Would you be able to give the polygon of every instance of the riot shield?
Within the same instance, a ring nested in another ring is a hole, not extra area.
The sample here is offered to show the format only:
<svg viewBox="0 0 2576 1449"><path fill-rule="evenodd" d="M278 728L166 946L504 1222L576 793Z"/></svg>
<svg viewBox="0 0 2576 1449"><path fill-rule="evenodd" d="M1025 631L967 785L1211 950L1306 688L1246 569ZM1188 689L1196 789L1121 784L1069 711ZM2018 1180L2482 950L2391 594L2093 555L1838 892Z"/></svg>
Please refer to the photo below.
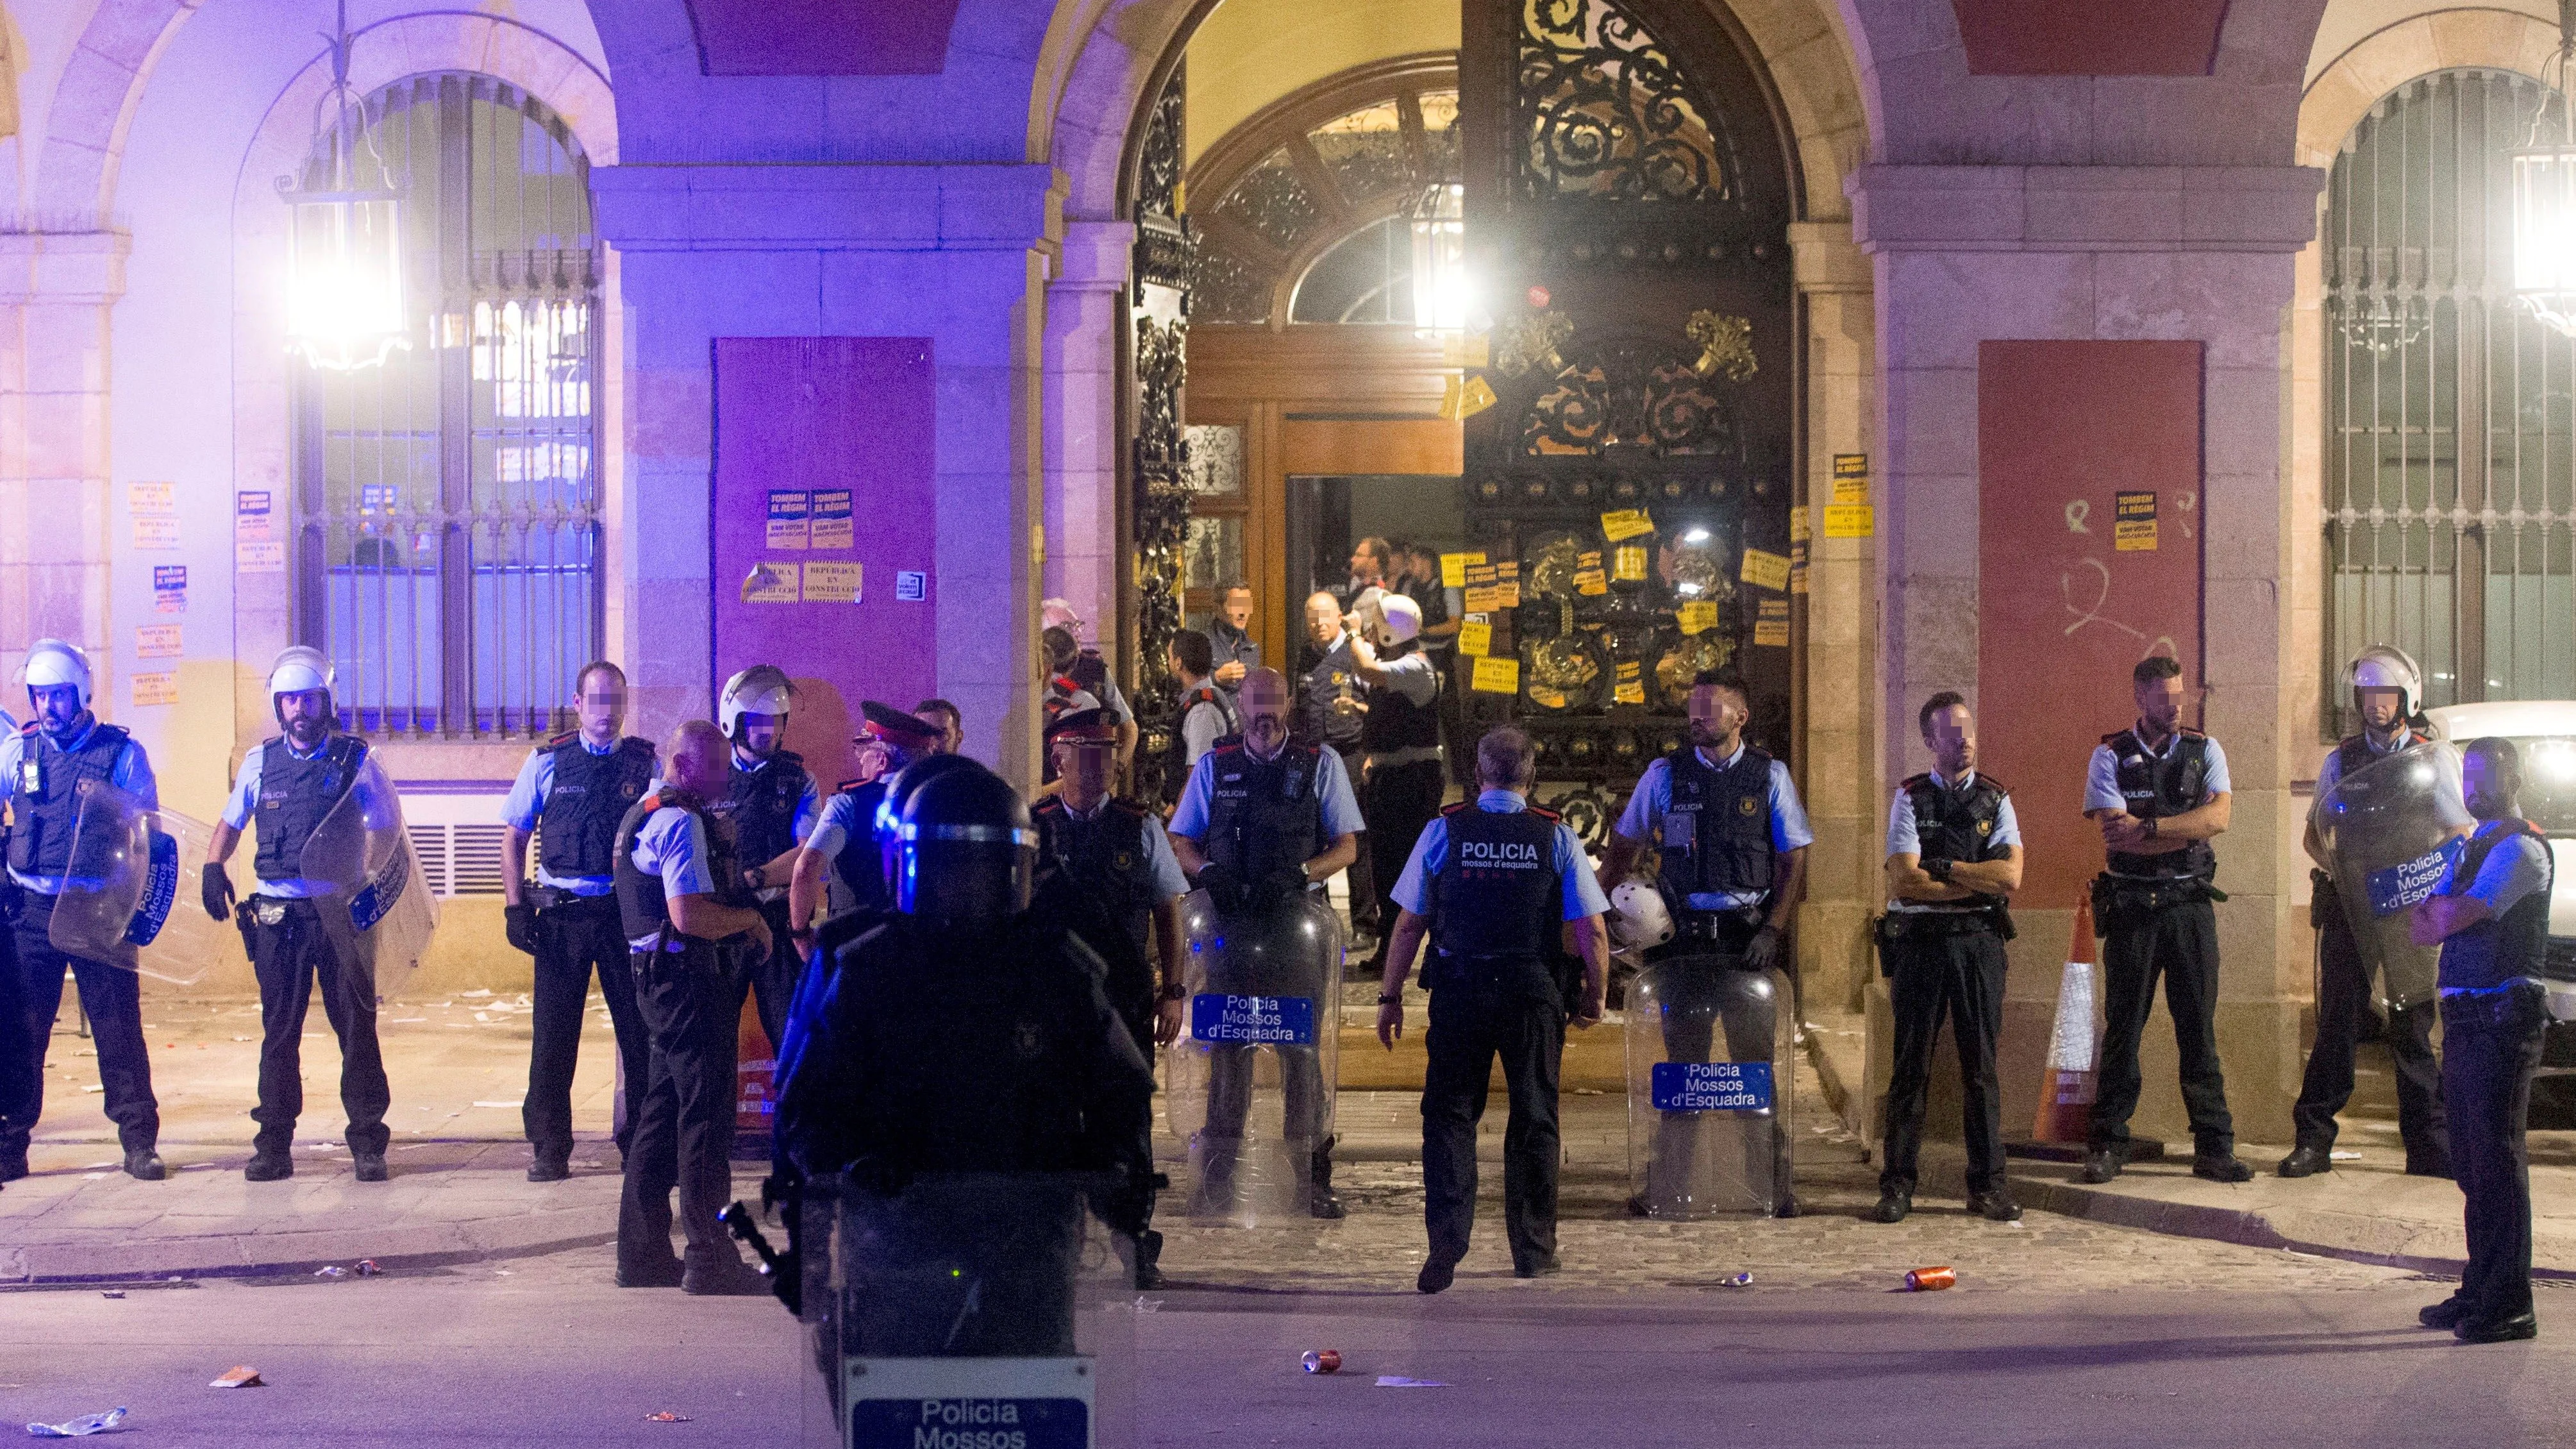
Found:
<svg viewBox="0 0 2576 1449"><path fill-rule="evenodd" d="M1791 991L1781 972L1746 970L1731 956L1693 955L1667 958L1648 967L1629 988L1625 1010L1628 1071L1631 1184L1650 1218L1691 1219L1727 1214L1774 1215L1791 1193L1790 1123L1794 1077Z"/></svg>
<svg viewBox="0 0 2576 1449"><path fill-rule="evenodd" d="M175 812L147 809L136 797L99 779L81 781L70 858L61 892L52 899L47 934L50 944L65 954L183 985L195 985L220 958L241 959L239 936L195 907L202 894L198 883L212 833L207 826Z"/></svg>
<svg viewBox="0 0 2576 1449"><path fill-rule="evenodd" d="M2447 744L2429 743L2398 751L2344 777L2317 798L2310 817L2366 970L2378 977L2389 1004L2402 1008L2433 1000L2440 950L2411 943L2408 910L2438 888L2474 822L2463 801L2459 754Z"/></svg>
<svg viewBox="0 0 2576 1449"><path fill-rule="evenodd" d="M1321 892L1306 892L1263 912L1234 916L1218 914L1203 891L1183 901L1188 1017L1185 1033L1167 1052L1164 1099L1172 1130L1186 1145L1193 1185L1188 1208L1194 1218L1243 1224L1305 1216L1319 1156L1329 1151L1333 1125L1343 933Z"/></svg>
<svg viewBox="0 0 2576 1449"><path fill-rule="evenodd" d="M1133 1443L1134 1297L1120 1243L1088 1210L1089 1182L1072 1176L976 1174L923 1177L886 1192L834 1179L801 1188L797 1240L806 1344L816 1371L805 1376L804 1444L845 1449L914 1449L921 1444L1015 1444L1031 1449L1104 1449Z"/></svg>
<svg viewBox="0 0 2576 1449"><path fill-rule="evenodd" d="M372 752L361 761L356 780L315 829L300 851L297 874L326 888L316 899L317 914L342 968L366 987L378 1006L397 995L425 953L438 919L438 908L405 829L399 794Z"/></svg>

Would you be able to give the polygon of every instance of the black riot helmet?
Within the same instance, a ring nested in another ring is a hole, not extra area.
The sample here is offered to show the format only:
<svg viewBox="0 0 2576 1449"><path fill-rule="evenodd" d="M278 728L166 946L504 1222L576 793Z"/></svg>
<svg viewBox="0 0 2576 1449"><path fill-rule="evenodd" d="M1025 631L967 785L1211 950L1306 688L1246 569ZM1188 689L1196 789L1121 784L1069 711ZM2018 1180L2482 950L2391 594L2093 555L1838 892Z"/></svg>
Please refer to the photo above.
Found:
<svg viewBox="0 0 2576 1449"><path fill-rule="evenodd" d="M860 823L870 831L879 852L881 873L891 899L896 878L903 812L912 795L930 780L958 768L984 768L966 755L930 755L907 763L885 777L885 787L871 820Z"/></svg>
<svg viewBox="0 0 2576 1449"><path fill-rule="evenodd" d="M1039 838L1025 803L1009 783L969 760L973 768L948 768L921 782L903 803L890 860L889 889L897 909L904 914L953 922L997 923L1025 911L1031 899Z"/></svg>

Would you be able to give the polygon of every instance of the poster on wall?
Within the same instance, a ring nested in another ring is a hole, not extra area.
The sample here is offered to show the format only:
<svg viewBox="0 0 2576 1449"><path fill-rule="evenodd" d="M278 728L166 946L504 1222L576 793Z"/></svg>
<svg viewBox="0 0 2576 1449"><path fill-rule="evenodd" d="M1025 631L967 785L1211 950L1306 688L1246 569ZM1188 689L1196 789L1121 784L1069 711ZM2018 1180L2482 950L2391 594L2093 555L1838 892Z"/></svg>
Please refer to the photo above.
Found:
<svg viewBox="0 0 2576 1449"><path fill-rule="evenodd" d="M155 565L152 570L155 612L171 614L185 613L187 605L187 565Z"/></svg>

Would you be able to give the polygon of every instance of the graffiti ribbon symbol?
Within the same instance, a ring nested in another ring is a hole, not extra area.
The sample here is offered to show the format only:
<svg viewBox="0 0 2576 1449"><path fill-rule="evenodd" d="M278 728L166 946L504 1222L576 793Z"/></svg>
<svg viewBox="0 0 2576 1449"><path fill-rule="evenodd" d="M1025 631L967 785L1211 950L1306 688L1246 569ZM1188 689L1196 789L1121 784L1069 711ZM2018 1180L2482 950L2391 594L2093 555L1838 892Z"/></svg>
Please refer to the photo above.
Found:
<svg viewBox="0 0 2576 1449"><path fill-rule="evenodd" d="M2077 499L2067 503L2065 507L2065 517L2070 533L2079 534L2090 534L2085 521L2089 515L2089 500Z"/></svg>
<svg viewBox="0 0 2576 1449"><path fill-rule="evenodd" d="M2072 636L2088 624L2099 623L2115 629L2146 645L2143 655L2163 654L2179 656L2178 646L2171 635L2149 636L2143 631L2103 615L2100 610L2107 601L2112 581L2108 567L2096 558L2086 557L2078 562L2094 571L2099 585L2095 598L2089 608L2076 604L2074 571L2061 571L2061 595L2065 609L2075 620L2064 629L2065 635Z"/></svg>

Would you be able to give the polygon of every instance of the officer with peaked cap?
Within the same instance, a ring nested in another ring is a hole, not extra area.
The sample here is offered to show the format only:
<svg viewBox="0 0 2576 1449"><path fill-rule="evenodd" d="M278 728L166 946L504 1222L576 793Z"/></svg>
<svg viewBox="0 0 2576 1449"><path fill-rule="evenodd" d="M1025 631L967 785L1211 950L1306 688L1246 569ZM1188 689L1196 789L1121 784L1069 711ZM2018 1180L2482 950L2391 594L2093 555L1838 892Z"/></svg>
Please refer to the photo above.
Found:
<svg viewBox="0 0 2576 1449"><path fill-rule="evenodd" d="M235 920L242 927L260 989L263 1024L254 1151L244 1176L257 1183L291 1177L293 1132L303 1104L300 1041L315 983L342 1053L341 1098L348 1121L346 1140L359 1182L384 1182L389 1131L383 1121L391 1099L377 1035L377 1006L371 983L356 980L326 935L314 901L332 886L302 875L303 847L346 795L368 790L365 740L340 731L332 691L336 671L321 651L299 644L279 654L266 685L283 732L248 751L213 836L201 881L204 907L216 920ZM256 890L237 910L225 864L252 820L257 819Z"/></svg>
<svg viewBox="0 0 2576 1449"><path fill-rule="evenodd" d="M891 907L884 890L877 835L878 814L893 778L911 762L947 753L947 735L936 723L871 699L862 703L861 748L877 760L874 774L842 783L824 804L796 856L789 889L790 937L802 960L815 955L816 911L825 904L826 883L836 878L843 896L832 905L873 912Z"/></svg>
<svg viewBox="0 0 2576 1449"><path fill-rule="evenodd" d="M5 782L9 818L7 878L0 889L9 899L16 963L0 961L0 970L17 973L31 1049L22 1058L0 1058L0 1070L15 1068L23 1079L22 1106L0 1111L0 1183L26 1175L29 1135L42 1109L44 1061L59 1009L66 967L75 978L95 1048L106 1116L117 1125L126 1172L141 1180L162 1180L167 1171L156 1151L159 1117L140 1013L137 973L61 952L49 939L55 901L67 886L83 782L97 779L127 794L146 810L158 808L156 781L144 748L125 729L99 721L92 709L93 681L86 654L71 643L51 638L35 641L19 674L34 714L28 725L0 741L0 782Z"/></svg>

